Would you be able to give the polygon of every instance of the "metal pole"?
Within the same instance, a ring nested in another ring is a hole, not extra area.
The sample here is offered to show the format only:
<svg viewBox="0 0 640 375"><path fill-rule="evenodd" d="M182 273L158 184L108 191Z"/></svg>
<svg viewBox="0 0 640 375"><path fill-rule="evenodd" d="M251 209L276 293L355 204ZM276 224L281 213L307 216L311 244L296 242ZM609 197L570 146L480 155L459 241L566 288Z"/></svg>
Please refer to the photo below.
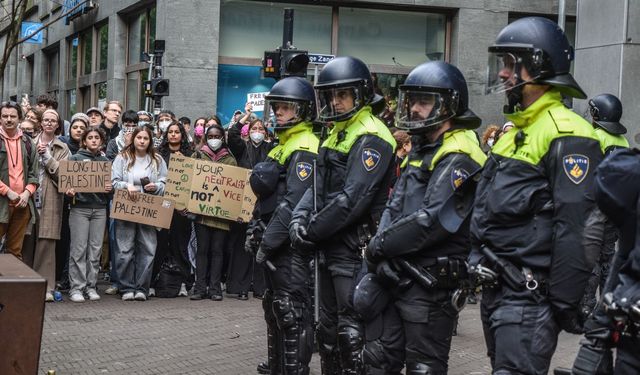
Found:
<svg viewBox="0 0 640 375"><path fill-rule="evenodd" d="M149 54L150 60L149 68L148 73L148 81L151 81L152 77L152 73L155 62L155 54ZM151 98L147 96L146 98L145 96L145 111L151 113Z"/></svg>
<svg viewBox="0 0 640 375"><path fill-rule="evenodd" d="M564 0L559 0L558 3L558 24L560 28L564 31L565 27L565 13L566 1Z"/></svg>
<svg viewBox="0 0 640 375"><path fill-rule="evenodd" d="M284 19L283 36L282 49L287 49L293 46L293 29L294 13L294 9L288 8L284 8Z"/></svg>

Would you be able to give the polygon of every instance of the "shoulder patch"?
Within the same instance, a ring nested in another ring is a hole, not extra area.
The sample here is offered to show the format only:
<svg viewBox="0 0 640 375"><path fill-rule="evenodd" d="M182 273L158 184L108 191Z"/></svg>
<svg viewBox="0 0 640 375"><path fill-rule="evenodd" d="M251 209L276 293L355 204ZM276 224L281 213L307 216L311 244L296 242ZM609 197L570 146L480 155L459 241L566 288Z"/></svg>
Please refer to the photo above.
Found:
<svg viewBox="0 0 640 375"><path fill-rule="evenodd" d="M296 174L300 180L300 181L304 181L310 177L312 173L312 166L310 163L304 162L298 162L296 165Z"/></svg>
<svg viewBox="0 0 640 375"><path fill-rule="evenodd" d="M365 148L363 151L361 160L366 170L370 172L377 167L381 158L381 154L377 150L370 148Z"/></svg>
<svg viewBox="0 0 640 375"><path fill-rule="evenodd" d="M455 168L454 170L453 168L451 175L451 180L452 186L455 190L456 189L469 177L469 173L464 169L460 168Z"/></svg>
<svg viewBox="0 0 640 375"><path fill-rule="evenodd" d="M562 161L563 163L563 169L568 178L575 184L580 184L584 180L588 173L589 169L589 159L587 156L579 154L571 154L563 157Z"/></svg>

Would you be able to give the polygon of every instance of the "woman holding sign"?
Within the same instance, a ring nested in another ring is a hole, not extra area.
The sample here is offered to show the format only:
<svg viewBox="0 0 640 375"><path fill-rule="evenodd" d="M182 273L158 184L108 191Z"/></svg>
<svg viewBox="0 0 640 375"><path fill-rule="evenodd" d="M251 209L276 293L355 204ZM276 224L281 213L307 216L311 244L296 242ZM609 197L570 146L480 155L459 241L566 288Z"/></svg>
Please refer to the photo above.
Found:
<svg viewBox="0 0 640 375"><path fill-rule="evenodd" d="M70 251L69 262L70 300L74 302L85 302L84 293L92 302L100 299L96 286L101 252L107 217L107 209L109 198L109 194L112 190L111 181L106 181L104 188L104 193L76 193L74 188L67 189L66 195L71 198L71 210L69 216L69 225L74 229L70 236ZM109 161L106 157L102 155L101 149L106 139L105 133L97 127L93 127L82 134L80 141L81 149L69 158L70 161Z"/></svg>
<svg viewBox="0 0 640 375"><path fill-rule="evenodd" d="M196 282L191 300L201 300L209 296L215 301L223 300L221 284L221 280L223 269L223 252L226 234L229 229L229 221L212 217L200 215L196 222L195 227L197 242L196 265ZM216 124L209 127L205 133L206 143L201 149L193 154L194 158L235 166L237 165L236 160L229 150L225 141L224 130L221 125Z"/></svg>
<svg viewBox="0 0 640 375"><path fill-rule="evenodd" d="M156 231L155 227L143 224L115 219L117 251L116 256L116 271L121 288L123 302L133 300L146 301L151 279L152 266L157 244ZM150 129L146 127L136 128L132 135L133 140L115 159L112 166L112 184L114 189L126 189L130 200L136 201L142 191L148 194L163 195L167 172L167 167L165 161L155 153L152 140L153 135Z"/></svg>

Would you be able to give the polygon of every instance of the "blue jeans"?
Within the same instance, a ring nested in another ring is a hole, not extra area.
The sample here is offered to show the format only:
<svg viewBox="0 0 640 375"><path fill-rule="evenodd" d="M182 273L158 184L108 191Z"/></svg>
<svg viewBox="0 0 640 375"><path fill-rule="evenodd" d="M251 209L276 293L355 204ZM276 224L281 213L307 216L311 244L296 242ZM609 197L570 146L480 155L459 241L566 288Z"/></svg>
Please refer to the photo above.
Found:
<svg viewBox="0 0 640 375"><path fill-rule="evenodd" d="M115 258L117 275L120 286L121 293L134 292L141 292L146 295L150 286L153 262L156 250L157 242L157 235L155 227L136 223L119 220L115 220L116 233L117 253Z"/></svg>

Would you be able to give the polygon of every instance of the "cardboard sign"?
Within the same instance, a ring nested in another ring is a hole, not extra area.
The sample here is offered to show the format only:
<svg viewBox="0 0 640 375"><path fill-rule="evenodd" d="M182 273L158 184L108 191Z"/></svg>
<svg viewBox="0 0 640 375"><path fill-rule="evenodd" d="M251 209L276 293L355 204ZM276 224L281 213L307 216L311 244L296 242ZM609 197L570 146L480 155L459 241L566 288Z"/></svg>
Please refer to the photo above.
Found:
<svg viewBox="0 0 640 375"><path fill-rule="evenodd" d="M249 221L255 200L251 191L248 181L251 170L202 160L194 160L190 197L187 207L190 212L200 215L212 216L234 221L239 220L245 222Z"/></svg>
<svg viewBox="0 0 640 375"><path fill-rule="evenodd" d="M111 161L76 161L62 160L59 165L58 174L58 192L64 193L71 188L75 189L76 193L86 192L101 193L105 193L105 183L111 181Z"/></svg>
<svg viewBox="0 0 640 375"><path fill-rule="evenodd" d="M128 191L124 189L119 189L115 191L110 216L115 219L143 224L166 229L170 228L175 203L171 200L161 196L142 193L138 193L138 198L135 202L129 199Z"/></svg>
<svg viewBox="0 0 640 375"><path fill-rule="evenodd" d="M171 199L175 202L175 210L183 210L186 208L190 195L191 178L192 178L194 159L183 156L179 156L174 153L170 157L168 168L167 182L165 188L164 197Z"/></svg>

